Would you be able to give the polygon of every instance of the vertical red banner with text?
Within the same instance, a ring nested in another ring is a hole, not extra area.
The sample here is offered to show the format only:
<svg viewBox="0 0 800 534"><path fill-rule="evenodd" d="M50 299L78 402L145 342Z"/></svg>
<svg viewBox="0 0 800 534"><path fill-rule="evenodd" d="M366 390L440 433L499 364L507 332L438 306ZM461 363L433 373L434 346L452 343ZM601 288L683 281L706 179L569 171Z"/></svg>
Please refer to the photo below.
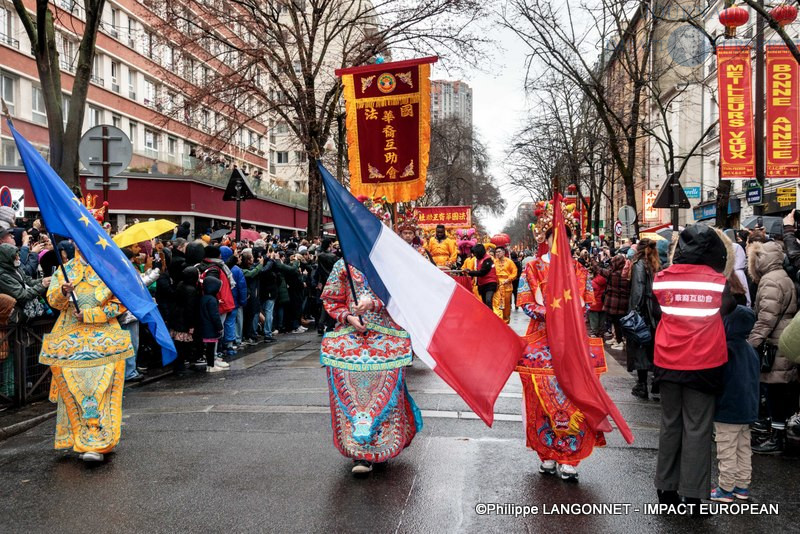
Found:
<svg viewBox="0 0 800 534"><path fill-rule="evenodd" d="M755 160L754 127L752 99L752 83L750 45L722 45L717 47L719 103L720 143L720 176L724 179L747 179L755 177Z"/></svg>
<svg viewBox="0 0 800 534"><path fill-rule="evenodd" d="M799 84L800 69L797 62L786 45L766 45L766 178L800 178L800 136L798 130L800 126L800 88Z"/></svg>

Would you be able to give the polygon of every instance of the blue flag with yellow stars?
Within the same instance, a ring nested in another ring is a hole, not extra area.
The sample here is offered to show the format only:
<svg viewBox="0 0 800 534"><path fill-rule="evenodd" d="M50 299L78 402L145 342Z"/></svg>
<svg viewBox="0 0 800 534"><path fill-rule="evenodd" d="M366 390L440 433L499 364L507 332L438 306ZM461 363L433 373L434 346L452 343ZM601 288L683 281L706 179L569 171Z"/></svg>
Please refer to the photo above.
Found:
<svg viewBox="0 0 800 534"><path fill-rule="evenodd" d="M162 349L162 361L165 366L176 358L176 350L167 328L154 300L142 282L140 274L76 196L70 190L34 147L20 134L16 131L12 123L8 121L34 195L40 210L41 215L48 232L72 239L82 255L112 292L141 323L146 324Z"/></svg>

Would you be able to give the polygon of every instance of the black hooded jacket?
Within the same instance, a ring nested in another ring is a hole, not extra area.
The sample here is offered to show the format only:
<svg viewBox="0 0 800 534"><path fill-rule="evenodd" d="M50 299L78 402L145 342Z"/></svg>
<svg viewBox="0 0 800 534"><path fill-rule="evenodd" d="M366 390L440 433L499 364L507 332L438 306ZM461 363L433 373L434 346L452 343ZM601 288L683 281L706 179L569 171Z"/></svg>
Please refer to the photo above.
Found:
<svg viewBox="0 0 800 534"><path fill-rule="evenodd" d="M200 320L200 312L201 296L198 286L198 270L194 267L185 267L181 274L181 278L175 291L172 309L170 313L169 322L171 329L177 332L187 332L198 327Z"/></svg>
<svg viewBox="0 0 800 534"><path fill-rule="evenodd" d="M201 298L200 315L200 334L202 339L220 339L223 333L223 324L219 312L218 294L222 286L221 280L213 277L206 277L203 282L203 294Z"/></svg>

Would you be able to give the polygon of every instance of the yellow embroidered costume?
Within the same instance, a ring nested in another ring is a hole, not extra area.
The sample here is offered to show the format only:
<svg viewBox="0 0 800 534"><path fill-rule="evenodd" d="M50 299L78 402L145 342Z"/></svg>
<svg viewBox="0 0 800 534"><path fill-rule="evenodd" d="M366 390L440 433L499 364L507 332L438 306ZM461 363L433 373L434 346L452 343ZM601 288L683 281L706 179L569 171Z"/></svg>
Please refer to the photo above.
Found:
<svg viewBox="0 0 800 534"><path fill-rule="evenodd" d="M430 238L426 247L434 262L438 266L449 266L456 262L458 252L455 240L450 238L446 238L440 242L435 236Z"/></svg>
<svg viewBox="0 0 800 534"><path fill-rule="evenodd" d="M492 299L493 310L495 314L502 319L508 324L510 320L511 304L513 289L512 285L517 275L517 269L513 261L508 258L495 258L494 265L498 280L498 288Z"/></svg>
<svg viewBox="0 0 800 534"><path fill-rule="evenodd" d="M44 336L40 356L41 363L51 366L53 376L50 393L50 402L58 403L55 442L55 449L73 448L78 453L106 453L113 449L120 440L121 412L125 359L134 355L129 333L119 327L116 317L126 310L90 266L77 255L64 266L81 310L80 317L75 317L75 309L69 296L62 293L61 288L64 278L60 270L55 272L48 290L47 299L51 306L61 312L51 333Z"/></svg>

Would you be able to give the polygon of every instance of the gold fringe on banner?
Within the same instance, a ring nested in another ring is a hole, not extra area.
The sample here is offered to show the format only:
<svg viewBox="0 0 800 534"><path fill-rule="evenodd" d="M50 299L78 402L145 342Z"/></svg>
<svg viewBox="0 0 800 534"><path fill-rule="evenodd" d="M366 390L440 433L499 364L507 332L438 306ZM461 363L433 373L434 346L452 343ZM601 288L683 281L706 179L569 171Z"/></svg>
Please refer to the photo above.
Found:
<svg viewBox="0 0 800 534"><path fill-rule="evenodd" d="M385 196L388 202L408 202L421 197L425 192L430 145L430 63L419 64L419 91L409 95L378 97L357 100L355 94L354 74L342 74L343 92L346 105L346 121L351 193L356 196L365 195L376 198ZM361 165L358 135L357 110L369 107L379 107L408 104L409 103L418 103L419 145L419 160L416 180L409 181L379 184L365 184L361 175Z"/></svg>

